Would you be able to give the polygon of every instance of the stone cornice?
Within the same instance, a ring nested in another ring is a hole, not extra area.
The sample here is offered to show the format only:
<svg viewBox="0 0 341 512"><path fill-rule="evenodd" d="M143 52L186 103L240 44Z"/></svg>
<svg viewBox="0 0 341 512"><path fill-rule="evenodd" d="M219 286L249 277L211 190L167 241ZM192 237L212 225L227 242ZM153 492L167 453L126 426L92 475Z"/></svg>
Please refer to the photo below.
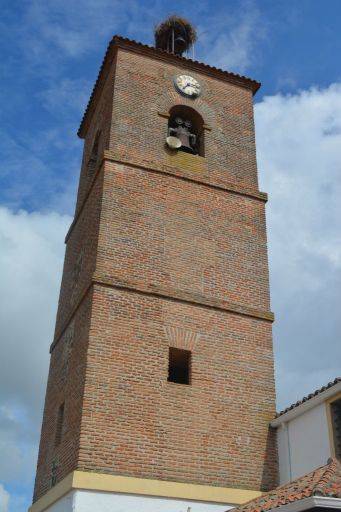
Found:
<svg viewBox="0 0 341 512"><path fill-rule="evenodd" d="M242 186L239 186L229 182L222 184L214 183L211 179L201 175L195 175L189 176L189 174L184 172L181 168L176 167L172 168L170 166L164 167L161 162L160 165L155 164L152 166L146 164L133 162L135 161L131 159L123 159L121 156L117 157L114 152L105 150L104 153L104 160L145 170L173 176L188 181L196 183L220 190L231 192L236 194L250 197L267 203L268 197L267 193L259 191L255 189ZM183 153L187 158L189 157L203 159L203 157L190 155Z"/></svg>
<svg viewBox="0 0 341 512"><path fill-rule="evenodd" d="M141 169L151 172L168 175L191 182L195 183L219 190L225 191L258 200L265 203L268 199L268 195L264 192L259 191L251 188L241 187L231 183L221 184L212 183L210 179L208 179L203 176L190 176L179 168L171 169L168 165L167 169L162 168L162 165L153 167L136 163L128 159L117 158L114 153L106 150L104 153L102 161L98 167L96 173L86 194L76 213L65 238L65 242L67 242L79 218L90 195L95 182L99 174L103 169L105 161L106 161Z"/></svg>
<svg viewBox="0 0 341 512"><path fill-rule="evenodd" d="M87 296L90 291L92 291L93 283L90 279L87 285L82 292L78 300L75 305L71 308L69 313L63 323L60 329L56 330L53 341L50 345L50 349L49 352L51 353L60 340L64 334L69 325L72 321L79 308Z"/></svg>
<svg viewBox="0 0 341 512"><path fill-rule="evenodd" d="M103 275L99 272L93 273L93 281L94 283L127 290L139 293L156 296L163 298L205 307L222 310L239 315L251 317L272 322L274 321L274 315L272 312L259 309L236 303L223 299L209 296L199 293L182 291L175 288L165 287L133 280L122 280L117 277Z"/></svg>
<svg viewBox="0 0 341 512"><path fill-rule="evenodd" d="M105 275L100 272L94 272L90 283L84 290L75 307L73 308L60 329L56 335L54 340L50 347L50 353L56 345L76 313L81 304L94 285L99 285L124 290L135 293L157 297L163 299L175 301L213 309L225 311L230 313L254 318L265 321L274 322L274 315L272 312L232 302L225 299L217 298L194 292L188 292L169 287L167 288L150 283L134 280L123 280L116 276L109 276Z"/></svg>

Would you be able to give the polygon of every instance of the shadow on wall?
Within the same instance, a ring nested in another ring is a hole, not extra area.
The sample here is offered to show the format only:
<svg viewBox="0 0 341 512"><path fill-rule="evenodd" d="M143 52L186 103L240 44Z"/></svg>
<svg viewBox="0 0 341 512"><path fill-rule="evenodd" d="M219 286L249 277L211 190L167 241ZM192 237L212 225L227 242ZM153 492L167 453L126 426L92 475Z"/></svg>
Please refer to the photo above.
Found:
<svg viewBox="0 0 341 512"><path fill-rule="evenodd" d="M261 484L261 491L265 492L273 489L279 485L279 472L278 461L277 438L277 429L270 426L269 427L266 444L265 457L263 468Z"/></svg>

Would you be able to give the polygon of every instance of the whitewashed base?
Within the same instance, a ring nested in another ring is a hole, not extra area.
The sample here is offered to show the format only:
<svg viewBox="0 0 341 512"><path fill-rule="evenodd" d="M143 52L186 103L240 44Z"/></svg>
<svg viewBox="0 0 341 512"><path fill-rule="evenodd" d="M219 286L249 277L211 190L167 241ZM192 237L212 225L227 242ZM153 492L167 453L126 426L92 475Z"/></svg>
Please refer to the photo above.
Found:
<svg viewBox="0 0 341 512"><path fill-rule="evenodd" d="M178 499L121 494L108 492L89 491L81 490L74 490L61 498L47 509L46 512L225 512L234 506L230 504L219 504L210 502L194 501Z"/></svg>

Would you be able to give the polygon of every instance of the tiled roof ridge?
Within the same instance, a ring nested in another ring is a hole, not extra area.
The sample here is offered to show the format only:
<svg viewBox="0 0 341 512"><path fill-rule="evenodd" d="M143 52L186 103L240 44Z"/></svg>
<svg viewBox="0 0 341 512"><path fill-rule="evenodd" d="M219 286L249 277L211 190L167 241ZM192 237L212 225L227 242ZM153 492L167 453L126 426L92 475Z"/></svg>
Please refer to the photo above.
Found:
<svg viewBox="0 0 341 512"><path fill-rule="evenodd" d="M199 61L173 54L170 54L165 50L141 43L131 39L118 35L114 35L108 45L100 67L99 72L83 115L77 135L81 136L82 129L92 101L97 87L99 83L108 55L112 47L116 43L123 42L132 44L142 48L148 49L160 54L166 54L171 55L175 59L181 62L189 62L214 71L248 82L252 84L252 88L254 95L261 85L260 82L239 74L231 72L203 63Z"/></svg>
<svg viewBox="0 0 341 512"><path fill-rule="evenodd" d="M100 78L108 55L115 37L117 37L118 36L114 36L110 41L108 45L101 64L99 70L96 80L91 92L89 99L85 108L84 113L81 120L79 128L77 133L80 138L83 125L84 122L88 112L95 93L95 91L99 83Z"/></svg>
<svg viewBox="0 0 341 512"><path fill-rule="evenodd" d="M171 56L179 60L193 63L198 64L209 69L215 70L253 83L258 89L261 84L257 81L248 77L247 76L225 70L193 59L174 54L171 54L166 50L142 43L135 40L131 39L121 36L116 35L112 37L112 41L123 41L137 45L141 47L151 49L162 54L173 55Z"/></svg>
<svg viewBox="0 0 341 512"><path fill-rule="evenodd" d="M276 418L297 407L318 395L337 384L337 383L341 382L341 377L337 377L326 385L325 385L306 396L296 402L295 402L286 408L276 414L275 418Z"/></svg>
<svg viewBox="0 0 341 512"><path fill-rule="evenodd" d="M330 458L325 465L319 467L297 478L261 495L259 498L253 499L233 509L228 512L266 512L297 501L314 496L319 497L334 497L341 498L341 462L335 458Z"/></svg>
<svg viewBox="0 0 341 512"><path fill-rule="evenodd" d="M328 459L325 471L317 483L312 490L312 496L330 496L330 485L332 484L331 480L336 476L340 476L338 477L341 478L341 464L339 460L335 458ZM336 474L339 473L339 475Z"/></svg>

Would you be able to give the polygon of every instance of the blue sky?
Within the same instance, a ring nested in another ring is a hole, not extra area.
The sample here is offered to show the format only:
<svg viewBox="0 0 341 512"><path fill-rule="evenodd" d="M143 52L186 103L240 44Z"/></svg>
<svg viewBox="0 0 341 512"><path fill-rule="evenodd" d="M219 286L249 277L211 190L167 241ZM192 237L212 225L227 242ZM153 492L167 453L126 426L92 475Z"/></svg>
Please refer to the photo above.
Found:
<svg viewBox="0 0 341 512"><path fill-rule="evenodd" d="M75 134L109 40L114 33L152 45L152 27L171 13L185 15L196 25L199 36L195 49L195 59L260 80L263 84L255 99L255 111L260 188L270 194L267 212L272 308L276 315L274 338L278 408L282 408L341 374L341 314L341 200L341 71L338 65L341 48L340 20L341 4L338 0L239 0L184 2L174 1L170 10L169 1L105 0L16 0L3 5L0 23L1 57L1 111L0 264L7 269L0 278L2 337L0 367L0 512L24 512L31 500L49 356L48 349L52 337L64 253L63 239L72 218L83 142Z"/></svg>

